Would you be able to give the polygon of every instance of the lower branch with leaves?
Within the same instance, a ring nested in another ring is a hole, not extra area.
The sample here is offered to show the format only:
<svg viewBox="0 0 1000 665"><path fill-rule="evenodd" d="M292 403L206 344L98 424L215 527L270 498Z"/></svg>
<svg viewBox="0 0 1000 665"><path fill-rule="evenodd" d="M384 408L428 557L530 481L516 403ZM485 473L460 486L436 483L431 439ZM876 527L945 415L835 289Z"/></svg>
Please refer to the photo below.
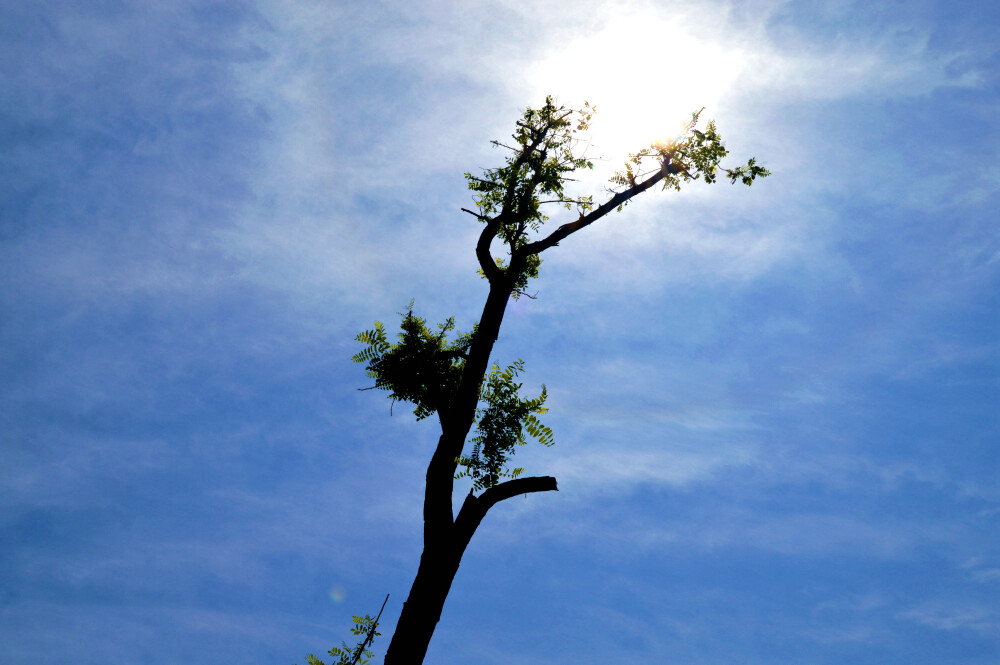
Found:
<svg viewBox="0 0 1000 665"><path fill-rule="evenodd" d="M354 623L351 633L356 636L363 636L361 641L352 647L345 642L339 647L334 647L329 650L329 655L336 659L328 664L311 653L307 657L307 665L369 665L371 659L375 653L369 649L375 638L381 635L377 630L382 612L389 598L388 593L377 616L373 618L369 615L351 617Z"/></svg>

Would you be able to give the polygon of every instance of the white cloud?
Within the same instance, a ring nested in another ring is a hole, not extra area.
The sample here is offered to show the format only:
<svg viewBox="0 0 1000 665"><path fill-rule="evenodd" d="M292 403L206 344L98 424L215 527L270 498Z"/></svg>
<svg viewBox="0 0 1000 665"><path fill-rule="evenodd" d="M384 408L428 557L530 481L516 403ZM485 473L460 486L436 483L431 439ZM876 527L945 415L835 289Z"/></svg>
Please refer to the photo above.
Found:
<svg viewBox="0 0 1000 665"><path fill-rule="evenodd" d="M989 569L977 570L971 573L972 579L978 582L987 583L991 583L1000 582L1000 568L991 568Z"/></svg>
<svg viewBox="0 0 1000 665"><path fill-rule="evenodd" d="M995 635L1000 628L1000 615L995 608L986 606L970 601L931 601L898 613L897 617L939 630L946 631L966 630Z"/></svg>
<svg viewBox="0 0 1000 665"><path fill-rule="evenodd" d="M751 447L736 444L703 446L677 446L665 441L660 447L640 446L633 442L610 446L574 445L570 450L560 451L558 458L546 465L546 472L555 475L563 487L571 490L575 496L586 497L594 493L633 491L640 487L653 488L660 486L684 487L694 483L709 481L720 470L736 466L747 466L755 463L759 453Z"/></svg>

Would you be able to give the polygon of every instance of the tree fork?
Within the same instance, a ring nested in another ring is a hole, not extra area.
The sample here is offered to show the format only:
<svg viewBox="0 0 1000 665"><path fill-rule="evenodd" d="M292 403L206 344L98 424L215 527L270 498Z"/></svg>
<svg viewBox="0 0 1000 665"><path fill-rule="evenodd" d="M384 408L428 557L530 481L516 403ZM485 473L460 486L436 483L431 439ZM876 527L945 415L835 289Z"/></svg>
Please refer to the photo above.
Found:
<svg viewBox="0 0 1000 665"><path fill-rule="evenodd" d="M554 478L529 478L506 482L489 489L480 496L468 495L457 520L453 518L452 493L457 461L474 420L480 389L513 286L513 281L501 275L492 283L468 357L456 397L446 414L439 414L443 432L427 469L424 508L424 547L416 575L385 656L385 665L418 665L422 663L465 549L489 508L501 501L517 494L558 489Z"/></svg>
<svg viewBox="0 0 1000 665"><path fill-rule="evenodd" d="M446 531L433 541L426 540L416 576L407 599L404 604L384 660L385 665L420 665L424 658L463 555L476 530L490 508L502 501L517 495L558 490L556 479L550 476L513 479L491 487L477 497L470 490L457 518Z"/></svg>

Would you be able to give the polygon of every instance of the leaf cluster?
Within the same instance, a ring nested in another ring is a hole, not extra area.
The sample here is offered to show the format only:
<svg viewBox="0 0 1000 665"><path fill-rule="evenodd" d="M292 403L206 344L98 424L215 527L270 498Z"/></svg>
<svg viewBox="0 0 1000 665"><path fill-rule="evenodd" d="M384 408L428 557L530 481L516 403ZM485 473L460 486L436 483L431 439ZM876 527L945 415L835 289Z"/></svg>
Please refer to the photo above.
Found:
<svg viewBox="0 0 1000 665"><path fill-rule="evenodd" d="M368 648L374 638L382 634L377 631L378 619L367 615L361 616L352 616L354 625L351 629L351 633L357 636L364 636L362 640L353 647L342 641L341 647L334 647L329 650L329 655L335 659L329 665L369 665L371 658L376 654ZM327 665L324 661L310 653L307 657L307 665Z"/></svg>
<svg viewBox="0 0 1000 665"><path fill-rule="evenodd" d="M471 346L475 331L457 335L451 342L446 337L454 328L455 324L453 317L438 325L436 332L431 330L424 319L414 315L411 302L408 311L403 316L397 342L391 344L382 322L375 322L373 329L361 332L355 339L367 346L351 358L354 362L366 364L366 375L375 380L374 388L389 391L391 400L408 402L415 405L414 413L418 420L446 409L460 382L468 348Z"/></svg>
<svg viewBox="0 0 1000 665"><path fill-rule="evenodd" d="M389 391L391 399L415 404L414 414L420 420L447 407L460 382L467 351L476 332L459 335L449 343L447 335L455 326L451 317L434 332L410 308L402 317L397 343L390 342L383 323L375 322L373 329L360 333L355 339L367 346L352 357L353 362L366 363L366 374L376 382L373 388ZM459 457L455 463L464 468L456 477L471 477L477 491L496 485L500 477L518 477L524 468L507 469L507 463L515 445L525 445L528 436L547 446L554 444L552 430L541 423L537 416L548 411L543 405L548 395L543 384L541 394L535 398L522 398L519 393L521 385L514 380L523 371L524 361L519 360L502 370L495 364L480 385L479 406L475 413L476 435L471 440L473 447L470 455Z"/></svg>
<svg viewBox="0 0 1000 665"><path fill-rule="evenodd" d="M594 168L594 164L578 149L581 142L575 134L587 129L596 109L587 103L579 111L557 105L550 95L540 109L526 108L517 124L510 142L492 141L492 146L510 150L502 166L485 170L481 177L465 173L469 189L475 192L474 200L479 212L475 215L480 221L493 225L494 236L508 244L511 255L529 241L529 232L537 232L549 217L541 209L544 204L559 204L568 209L576 208L582 215L594 207L592 196L570 197L565 193L565 185L572 180L567 174L581 168ZM528 279L536 276L540 260L521 266L519 274L515 276L516 292L521 296Z"/></svg>
<svg viewBox="0 0 1000 665"><path fill-rule="evenodd" d="M537 416L547 412L544 403L547 398L547 392L543 384L541 394L535 398L523 398L518 393L523 384L513 381L523 369L523 360L519 360L502 370L495 364L485 380L481 390L481 401L483 405L476 413L477 435L471 439L473 446L471 455L458 457L457 463L464 468L455 477L471 477L475 490L484 490L496 485L501 477L517 478L523 472L524 468L507 469L506 465L515 445L527 444L526 434L546 446L554 445L553 431L541 423Z"/></svg>
<svg viewBox="0 0 1000 665"><path fill-rule="evenodd" d="M722 140L714 121L710 121L703 131L696 128L703 110L694 113L677 138L669 141L658 141L634 154L630 154L623 170L615 173L610 180L612 185L623 188L634 187L640 181L659 169L663 175L663 189L672 188L679 191L682 184L701 178L707 183L716 182L720 168L733 183L740 180L749 187L757 177L767 177L771 173L751 158L746 165L733 168L720 167L720 163L729 153Z"/></svg>
<svg viewBox="0 0 1000 665"><path fill-rule="evenodd" d="M514 242L529 229L537 231L547 218L541 211L542 195L555 196L559 203L572 205L576 203L587 210L593 202L564 198L566 174L581 168L593 168L593 163L584 156L574 153L580 141L575 138L576 132L587 130L595 109L587 104L579 111L556 105L552 97L548 96L540 109L526 108L512 135L513 145L493 140L491 145L511 150L503 166L486 170L481 178L466 172L469 189L476 192L475 202L482 216L488 218L502 212L509 221L498 229L498 236L508 243Z"/></svg>

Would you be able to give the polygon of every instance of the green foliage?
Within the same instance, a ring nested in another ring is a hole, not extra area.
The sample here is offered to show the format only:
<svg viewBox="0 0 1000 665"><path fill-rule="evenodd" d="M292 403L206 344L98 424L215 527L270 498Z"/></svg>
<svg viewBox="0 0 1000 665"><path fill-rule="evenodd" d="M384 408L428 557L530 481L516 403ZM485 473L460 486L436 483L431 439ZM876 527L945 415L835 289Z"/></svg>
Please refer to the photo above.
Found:
<svg viewBox="0 0 1000 665"><path fill-rule="evenodd" d="M550 95L541 109L525 109L512 137L517 147L493 140L492 145L509 149L514 153L505 159L504 166L485 171L482 178L465 173L470 189L476 193L475 202L482 216L489 217L501 211L506 213L510 223L501 225L498 234L505 242L516 245L528 228L537 231L547 217L540 212L541 195L555 196L560 203L578 206L581 211L592 208L592 200L563 199L566 174L582 167L593 168L593 163L583 156L573 153L579 143L574 134L587 129L595 109L586 103L582 110L571 110L556 104Z"/></svg>
<svg viewBox="0 0 1000 665"><path fill-rule="evenodd" d="M472 440L473 446L471 455L460 457L457 461L464 469L455 476L472 478L475 490L483 490L496 485L501 477L515 478L523 472L523 468L507 469L506 463L513 450L514 445L525 445L525 433L547 447L554 444L553 432L538 420L537 416L548 411L543 405L547 397L547 392L543 384L540 396L532 399L522 398L518 393L522 385L513 380L523 369L523 361L519 360L502 370L495 364L483 384L481 391L481 401L485 404L476 412L477 434Z"/></svg>
<svg viewBox="0 0 1000 665"><path fill-rule="evenodd" d="M594 168L593 162L575 151L581 142L575 137L576 133L587 129L595 109L585 102L584 109L575 110L556 105L550 95L540 109L526 109L517 124L511 145L493 140L491 145L511 150L503 166L485 171L481 177L466 173L469 189L476 193L474 201L479 210L478 219L484 222L497 221L496 236L509 246L511 253L528 242L528 231L537 231L548 218L542 211L542 204L557 203L568 209L575 208L582 214L593 209L593 198L589 196L570 198L565 193L567 174L580 168ZM515 279L515 297L523 295L528 279L537 277L540 260L532 256Z"/></svg>
<svg viewBox="0 0 1000 665"><path fill-rule="evenodd" d="M390 398L416 404L414 412L419 420L446 406L459 383L465 360L465 353L472 342L474 332L458 336L450 344L445 337L454 326L454 320L450 318L434 333L427 326L425 320L414 315L411 309L404 313L397 344L390 343L382 322L376 322L373 329L360 333L355 339L367 346L352 357L352 361L367 364L367 376L375 380L375 387L390 392ZM506 465L515 445L524 445L528 436L547 446L553 445L553 432L536 418L547 411L543 405L547 397L545 386L538 398L522 398L518 393L522 384L513 381L523 369L523 361L519 360L502 371L497 365L485 376L480 391L480 406L475 413L476 433L471 454L455 461L464 468L456 477L471 476L477 491L496 485L500 477L516 477L523 472L522 468L508 469Z"/></svg>
<svg viewBox="0 0 1000 665"><path fill-rule="evenodd" d="M378 617L374 618L367 614L363 616L353 616L354 625L351 630L352 634L364 637L358 644L352 647L345 642L339 647L334 647L328 652L331 657L336 658L328 665L369 665L370 660L375 654L368 647L376 637L382 635L377 631ZM307 665L327 665L324 661L310 653L307 657Z"/></svg>
<svg viewBox="0 0 1000 665"><path fill-rule="evenodd" d="M482 222L493 225L496 237L507 243L511 255L529 242L529 232L537 232L549 218L543 211L544 204L558 204L570 210L575 208L581 219L594 210L593 196L569 197L565 191L565 184L572 179L569 174L581 168L594 168L593 163L578 148L583 142L576 134L588 129L596 109L587 103L579 110L558 106L550 95L540 109L525 109L509 144L494 140L492 145L510 150L503 166L485 170L481 177L465 174L479 212L473 214ZM757 177L767 177L771 173L751 158L747 164L734 168L721 167L720 163L728 154L713 120L703 129L696 128L703 109L694 113L677 138L670 141L659 141L629 156L623 171L615 173L611 179L612 186L629 190L659 170L662 174L663 188L680 189L682 184L701 178L708 183L714 183L721 168L733 184L738 180L750 186ZM515 278L514 296L522 296L528 280L538 275L538 264L519 264L520 272ZM631 196L618 206L618 211L626 205Z"/></svg>
<svg viewBox="0 0 1000 665"><path fill-rule="evenodd" d="M412 314L412 300L403 318L397 344L390 343L382 322L376 322L373 329L361 333L354 338L367 346L351 358L354 362L366 364L366 375L375 380L374 388L388 391L392 400L406 401L415 405L414 414L420 420L447 406L460 381L467 351L472 342L474 332L459 335L449 343L446 336L455 326L453 317L439 325L436 333L427 328L425 320Z"/></svg>
<svg viewBox="0 0 1000 665"><path fill-rule="evenodd" d="M632 187L659 168L663 174L663 188L681 189L681 184L702 178L707 183L715 183L721 160L729 154L722 141L714 121L710 121L703 131L696 128L702 111L692 113L692 119L685 125L682 135L673 141L657 142L635 154L630 154L623 171L617 172L610 178L613 185L623 187ZM738 180L749 186L758 177L767 177L771 172L756 164L755 158L751 158L747 165L733 169L722 168L734 184Z"/></svg>
<svg viewBox="0 0 1000 665"><path fill-rule="evenodd" d="M767 177L771 173L766 169L756 164L756 158L750 158L746 166L742 166L735 169L726 169L726 176L730 178L733 185L739 179L744 185L751 186L756 177Z"/></svg>

